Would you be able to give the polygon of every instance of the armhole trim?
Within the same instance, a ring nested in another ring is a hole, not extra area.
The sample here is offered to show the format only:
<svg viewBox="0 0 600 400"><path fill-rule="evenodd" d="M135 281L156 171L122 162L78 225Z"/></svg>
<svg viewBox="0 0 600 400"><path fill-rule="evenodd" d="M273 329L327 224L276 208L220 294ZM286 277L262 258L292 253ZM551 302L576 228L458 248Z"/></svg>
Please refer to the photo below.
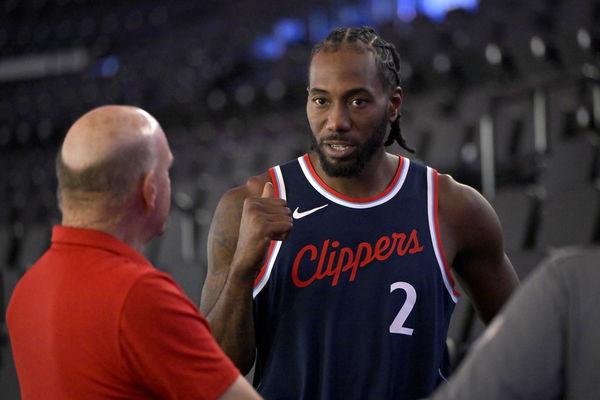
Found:
<svg viewBox="0 0 600 400"><path fill-rule="evenodd" d="M460 294L456 289L454 279L447 263L442 244L438 218L438 196L439 198L438 172L427 166L427 195L428 221L431 238L435 254L443 281L448 292L453 301L456 303Z"/></svg>
<svg viewBox="0 0 600 400"><path fill-rule="evenodd" d="M267 253L266 260L255 280L253 294L253 299L257 296L267 283L271 274L276 258L281 247L282 241L276 241L272 240L270 244L269 249ZM287 199L285 184L280 166L277 166L269 169L269 174L274 187L274 196L277 198Z"/></svg>

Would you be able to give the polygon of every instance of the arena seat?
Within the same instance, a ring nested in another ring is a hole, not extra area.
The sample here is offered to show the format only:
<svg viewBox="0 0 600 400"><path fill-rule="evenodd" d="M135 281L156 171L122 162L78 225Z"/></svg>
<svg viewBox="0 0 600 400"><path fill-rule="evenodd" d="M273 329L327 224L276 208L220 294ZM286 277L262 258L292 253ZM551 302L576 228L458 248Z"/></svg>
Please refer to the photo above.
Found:
<svg viewBox="0 0 600 400"><path fill-rule="evenodd" d="M537 172L535 140L534 135L532 97L530 92L524 92L502 98L497 101L492 116L494 123L495 151L498 179L500 184L508 182L516 183L533 181Z"/></svg>
<svg viewBox="0 0 600 400"><path fill-rule="evenodd" d="M585 245L593 243L596 238L598 226L600 199L600 191L590 184L586 184L566 190L557 192L545 198L541 205L541 213L535 243L536 248L543 249L575 245Z"/></svg>
<svg viewBox="0 0 600 400"><path fill-rule="evenodd" d="M545 159L546 167L543 171L541 178L541 184L545 189L548 196L552 196L556 192L587 185L592 185L592 180L594 176L594 163L598 154L598 150L595 144L590 140L590 136L583 134L569 140L565 140L553 147L553 151Z"/></svg>
<svg viewBox="0 0 600 400"><path fill-rule="evenodd" d="M159 243L156 258L151 261L159 268L170 274L195 304L199 304L201 288L206 271L204 264L196 260L195 231L193 217L187 213L175 208L172 209L167 223L166 230L160 238L154 239Z"/></svg>
<svg viewBox="0 0 600 400"><path fill-rule="evenodd" d="M523 282L531 274L544 258L548 255L547 251L539 249L524 249L520 250L508 251L508 256L521 282Z"/></svg>
<svg viewBox="0 0 600 400"><path fill-rule="evenodd" d="M21 242L19 254L17 260L17 265L22 268L29 269L35 262L50 246L51 232L51 227L46 224L37 223L24 227L24 234Z"/></svg>
<svg viewBox="0 0 600 400"><path fill-rule="evenodd" d="M17 282L22 275L23 271L16 268L8 268L0 266L1 280L3 284L2 303L2 315L0 327L0 392L2 395L2 399L20 399L20 393L17 376L12 357L12 353L6 328L4 318L8 301Z"/></svg>
<svg viewBox="0 0 600 400"><path fill-rule="evenodd" d="M501 188L497 192L491 203L497 214L501 223L503 231L504 244L506 251L519 250L524 249L528 244L534 219L534 214L536 203L536 198L531 192L531 186L521 185Z"/></svg>

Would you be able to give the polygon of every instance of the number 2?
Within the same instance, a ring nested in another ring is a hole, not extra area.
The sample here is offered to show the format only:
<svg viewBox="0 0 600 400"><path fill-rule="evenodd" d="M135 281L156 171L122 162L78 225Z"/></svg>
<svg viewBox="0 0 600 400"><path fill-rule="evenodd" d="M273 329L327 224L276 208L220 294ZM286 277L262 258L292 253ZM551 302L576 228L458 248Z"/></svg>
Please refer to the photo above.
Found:
<svg viewBox="0 0 600 400"><path fill-rule="evenodd" d="M417 294L413 286L406 282L396 282L390 285L390 294L397 289L403 289L406 293L406 299L404 303L389 327L389 332L396 334L412 335L414 329L403 326L412 310L416 302Z"/></svg>

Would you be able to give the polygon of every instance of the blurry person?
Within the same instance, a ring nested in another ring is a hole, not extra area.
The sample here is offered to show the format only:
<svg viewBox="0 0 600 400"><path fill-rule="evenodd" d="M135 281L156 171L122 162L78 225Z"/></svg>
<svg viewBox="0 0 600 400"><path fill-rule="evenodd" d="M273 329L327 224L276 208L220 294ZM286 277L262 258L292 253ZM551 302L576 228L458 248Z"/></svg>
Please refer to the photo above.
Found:
<svg viewBox="0 0 600 400"><path fill-rule="evenodd" d="M449 382L440 387L431 400L533 400L544 399L585 400L597 398L600 390L600 382L597 367L600 360L600 290L600 248L563 250L547 260L531 274L476 343Z"/></svg>
<svg viewBox="0 0 600 400"><path fill-rule="evenodd" d="M158 122L144 110L128 106L104 106L84 114L69 130L57 157L58 194L63 223L53 229L51 246L16 285L7 310L7 324L23 399L233 399L260 398L214 341L206 321L169 275L157 270L140 254L145 244L162 233L169 213L171 192L169 171L173 158L165 135Z"/></svg>
<svg viewBox="0 0 600 400"><path fill-rule="evenodd" d="M306 110L312 133L312 152L248 180L245 185L226 192L216 208L208 238L208 272L200 304L220 345L244 373L252 367L256 354L255 387L265 398L306 399L412 399L429 395L449 371L445 342L450 319L457 297L451 267L485 321L490 321L519 283L504 250L499 220L490 205L477 191L410 159L385 151L385 144L396 142L406 147L400 131L399 117L403 95L399 75L400 61L394 46L368 27L337 28L313 49L309 70L308 96Z"/></svg>

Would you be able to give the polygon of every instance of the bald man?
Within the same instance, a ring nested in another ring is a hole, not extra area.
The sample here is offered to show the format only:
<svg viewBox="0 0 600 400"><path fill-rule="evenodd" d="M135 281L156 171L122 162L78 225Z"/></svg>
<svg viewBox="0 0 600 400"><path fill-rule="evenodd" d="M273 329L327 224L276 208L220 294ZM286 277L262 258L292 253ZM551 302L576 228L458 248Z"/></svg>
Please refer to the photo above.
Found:
<svg viewBox="0 0 600 400"><path fill-rule="evenodd" d="M156 120L140 108L124 106L105 106L93 110L81 117L69 130L57 158L58 194L63 223L53 229L51 247L22 278L14 290L7 312L7 324L23 399L246 399L260 398L213 341L207 322L170 277L154 268L141 254L143 246L162 232L170 209L170 188L169 169L173 159L165 134Z"/></svg>

